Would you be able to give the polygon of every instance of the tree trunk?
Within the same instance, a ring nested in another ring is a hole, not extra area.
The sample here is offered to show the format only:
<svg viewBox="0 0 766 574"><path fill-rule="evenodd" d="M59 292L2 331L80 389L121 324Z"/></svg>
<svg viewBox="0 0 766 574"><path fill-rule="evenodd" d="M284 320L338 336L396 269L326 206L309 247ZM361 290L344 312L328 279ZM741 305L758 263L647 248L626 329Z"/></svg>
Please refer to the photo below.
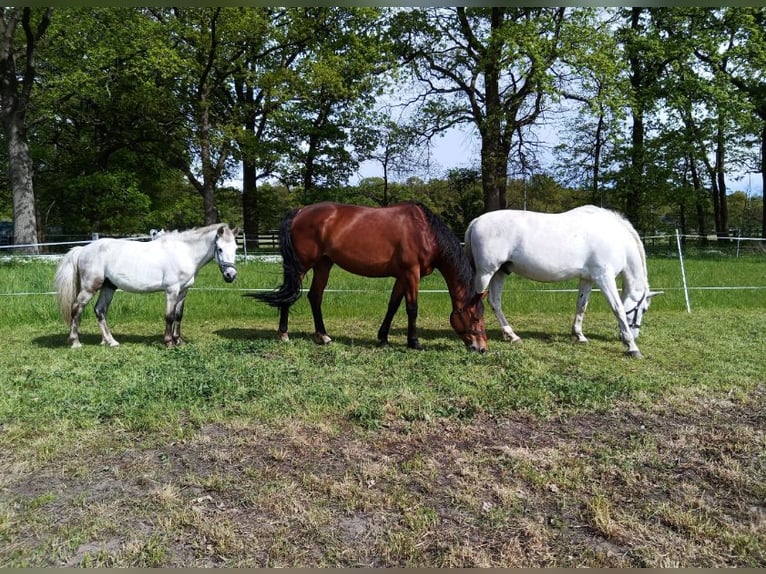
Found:
<svg viewBox="0 0 766 574"><path fill-rule="evenodd" d="M729 238L728 223L728 211L726 190L724 158L725 154L724 131L724 122L722 117L719 112L716 142L715 161L715 174L716 182L715 191L716 193L715 200L718 206L718 215L716 232L718 237Z"/></svg>
<svg viewBox="0 0 766 574"><path fill-rule="evenodd" d="M202 174L202 180L201 185L197 187L203 198L204 224L208 225L218 223L218 215L215 197L215 168L213 164L211 145L211 127L209 113L209 88L203 84L199 97L199 103L201 110L199 121L200 158Z"/></svg>
<svg viewBox="0 0 766 574"><path fill-rule="evenodd" d="M635 99L632 109L631 150L630 156L631 160L630 173L625 198L625 216L640 230L639 220L640 214L640 201L641 197L640 190L643 183L644 161L644 148L645 132L643 108L643 94L645 77L642 68L640 58L635 53L629 57L630 71L630 80ZM638 35L640 19L643 8L633 7L631 13L631 29Z"/></svg>
<svg viewBox="0 0 766 574"><path fill-rule="evenodd" d="M604 200L600 177L601 157L604 144L603 140L603 136L605 129L605 121L603 113L599 115L595 137L594 152L594 160L592 174L592 199L593 203L604 207Z"/></svg>
<svg viewBox="0 0 766 574"><path fill-rule="evenodd" d="M26 112L36 74L34 57L36 44L48 28L53 8L46 9L34 31L31 21L33 9L26 7L20 12L18 8L0 9L0 112L8 151L9 175L12 192L14 215L14 243L29 246L18 249L23 253L39 254L36 212L36 205L33 184L33 167L27 139ZM24 66L17 66L14 39L19 18L25 34Z"/></svg>
<svg viewBox="0 0 766 574"><path fill-rule="evenodd" d="M764 198L762 216L762 238L766 239L766 109L765 107L761 115L763 123L762 122L761 139L761 161L762 191L762 197Z"/></svg>
<svg viewBox="0 0 766 574"><path fill-rule="evenodd" d="M692 153L690 157L690 167L694 197L694 201L696 213L697 226L698 234L703 237L707 236L707 231L705 217L705 211L704 200L705 192L702 187L701 180L695 159Z"/></svg>
<svg viewBox="0 0 766 574"><path fill-rule="evenodd" d="M4 123L5 134L8 147L9 161L9 171L13 200L14 222L14 243L29 246L18 248L19 253L39 254L36 213L36 205L33 184L33 167L26 136L26 131L22 113L14 113L9 115Z"/></svg>
<svg viewBox="0 0 766 574"><path fill-rule="evenodd" d="M482 139L481 157L482 173L482 182L484 193L484 203L486 212L506 208L507 170L508 154L501 151L496 139L491 137Z"/></svg>
<svg viewBox="0 0 766 574"><path fill-rule="evenodd" d="M253 161L246 158L242 163L243 180L242 197L244 228L245 235L249 238L255 238L259 232L260 223L259 218L259 202L256 175L256 168Z"/></svg>

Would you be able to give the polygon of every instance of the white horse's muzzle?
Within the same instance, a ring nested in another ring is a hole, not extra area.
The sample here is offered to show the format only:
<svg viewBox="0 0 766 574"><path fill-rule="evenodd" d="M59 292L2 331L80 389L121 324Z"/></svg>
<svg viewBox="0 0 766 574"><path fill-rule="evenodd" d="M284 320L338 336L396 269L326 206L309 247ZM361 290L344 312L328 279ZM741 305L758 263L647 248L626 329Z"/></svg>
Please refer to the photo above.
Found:
<svg viewBox="0 0 766 574"><path fill-rule="evenodd" d="M221 271L223 277L226 282L229 283L233 282L237 276L237 271L235 266L231 263L223 262L218 264Z"/></svg>

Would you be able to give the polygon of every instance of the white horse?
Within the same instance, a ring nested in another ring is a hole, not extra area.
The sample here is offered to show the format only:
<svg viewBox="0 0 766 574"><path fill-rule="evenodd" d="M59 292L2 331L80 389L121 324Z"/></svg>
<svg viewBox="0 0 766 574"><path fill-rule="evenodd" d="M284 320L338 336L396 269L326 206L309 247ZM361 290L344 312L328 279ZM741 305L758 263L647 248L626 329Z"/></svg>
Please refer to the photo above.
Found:
<svg viewBox="0 0 766 574"><path fill-rule="evenodd" d="M520 341L501 310L501 295L505 280L511 272L539 282L554 282L579 277L579 290L572 332L579 342L588 342L582 331L583 318L594 282L602 290L617 319L621 339L627 347L627 355L640 358L641 354L635 342L639 334L642 317L649 307L651 298L662 292L652 292L649 287L645 251L639 235L627 220L615 212L589 205L558 214L513 210L492 211L475 218L465 232L465 250L476 269L475 286L477 293L489 294L489 302L497 317L506 340ZM617 287L616 277L621 273L623 278L622 299Z"/></svg>
<svg viewBox="0 0 766 574"><path fill-rule="evenodd" d="M101 290L95 305L95 312L102 335L102 344L114 347L119 345L112 335L106 321L107 312L116 289L139 293L166 291L166 302L164 343L169 347L183 344L180 328L187 291L192 285L200 268L215 258L225 281L233 282L237 275L235 264L237 229L231 230L227 224L215 224L182 232L167 232L152 241L146 242L124 239L102 238L84 246L76 246L67 253L58 266L54 280L61 316L70 328L69 340L73 348L81 347L78 332L82 312L95 293Z"/></svg>

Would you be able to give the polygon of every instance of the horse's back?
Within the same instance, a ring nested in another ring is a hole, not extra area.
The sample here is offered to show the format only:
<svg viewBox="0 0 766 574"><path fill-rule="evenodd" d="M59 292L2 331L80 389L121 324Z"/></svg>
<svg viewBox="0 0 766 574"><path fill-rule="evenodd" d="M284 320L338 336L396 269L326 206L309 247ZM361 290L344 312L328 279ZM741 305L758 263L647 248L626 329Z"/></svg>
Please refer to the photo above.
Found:
<svg viewBox="0 0 766 574"><path fill-rule="evenodd" d="M384 207L370 207L329 202L323 202L304 207L294 217L291 228L292 240L296 251L304 264L325 256L352 273L369 276L390 276L396 274L399 267L419 265L424 256L424 250L431 246L427 236L427 224L422 213L414 203L405 203Z"/></svg>
<svg viewBox="0 0 766 574"><path fill-rule="evenodd" d="M496 268L506 266L512 271L529 278L540 281L556 281L568 278L588 276L599 273L617 274L625 265L628 235L619 215L608 210L589 205L580 207L561 213L549 213L515 210L500 210L489 212L477 218L471 226L472 254L478 268Z"/></svg>
<svg viewBox="0 0 766 574"><path fill-rule="evenodd" d="M135 292L150 292L165 289L167 276L176 267L168 256L169 252L179 256L179 250L169 249L162 237L155 241L145 242L114 238L103 238L84 246L79 258L80 273L85 277L89 277L97 282L107 279L119 289Z"/></svg>

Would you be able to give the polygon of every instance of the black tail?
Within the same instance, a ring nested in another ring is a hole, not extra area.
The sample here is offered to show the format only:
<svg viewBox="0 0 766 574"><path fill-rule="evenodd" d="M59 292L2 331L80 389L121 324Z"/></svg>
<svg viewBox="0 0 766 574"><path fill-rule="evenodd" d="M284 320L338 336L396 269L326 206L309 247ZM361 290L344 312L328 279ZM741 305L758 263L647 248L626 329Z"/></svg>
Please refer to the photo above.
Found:
<svg viewBox="0 0 766 574"><path fill-rule="evenodd" d="M291 227L293 220L300 208L293 210L284 217L280 225L279 238L280 250L283 261L283 284L272 292L249 294L258 300L279 308L292 305L301 295L301 277L304 271L297 257L292 241Z"/></svg>

